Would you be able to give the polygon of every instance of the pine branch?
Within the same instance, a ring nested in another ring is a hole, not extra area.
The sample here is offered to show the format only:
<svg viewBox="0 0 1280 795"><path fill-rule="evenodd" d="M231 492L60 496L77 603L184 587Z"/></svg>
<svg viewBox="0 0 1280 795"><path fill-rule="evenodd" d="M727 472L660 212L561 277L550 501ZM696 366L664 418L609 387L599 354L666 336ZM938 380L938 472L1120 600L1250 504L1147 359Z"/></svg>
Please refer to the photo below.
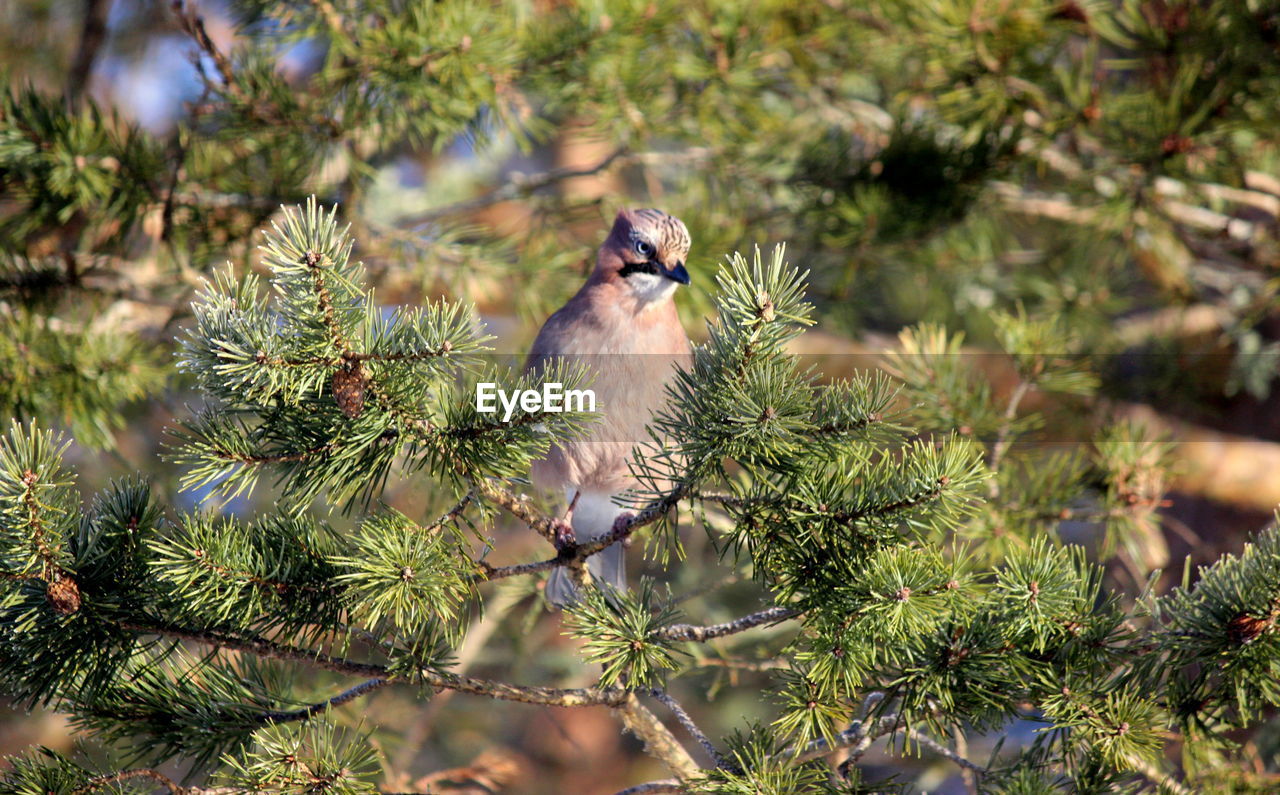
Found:
<svg viewBox="0 0 1280 795"><path fill-rule="evenodd" d="M937 487L916 492L889 504L856 511L832 510L828 507L808 505L798 500L783 496L762 496L740 497L732 495L698 493L691 496L695 499L719 504L729 508L738 508L769 507L822 515L840 524L850 524L875 517L886 516L895 512L917 507L938 498L942 492L941 487L948 484L940 483Z"/></svg>
<svg viewBox="0 0 1280 795"><path fill-rule="evenodd" d="M166 776L154 770L148 769L132 769L95 777L91 779L82 787L74 791L73 795L92 792L100 787L137 778L148 778L167 788L174 795L180 795L189 791Z"/></svg>
<svg viewBox="0 0 1280 795"><path fill-rule="evenodd" d="M166 789L172 795L232 795L241 791L236 788L230 787L209 787L183 786L156 770L148 769L131 769L109 774L93 777L82 786L73 791L71 795L85 795L124 781L141 778L150 779Z"/></svg>
<svg viewBox="0 0 1280 795"><path fill-rule="evenodd" d="M219 648L226 648L249 653L259 657L309 665L337 673L373 678L387 678L388 668L376 664L364 663L315 651L299 648L256 637L245 637L163 623L149 623L121 622L120 627L128 631L196 642Z"/></svg>
<svg viewBox="0 0 1280 795"><path fill-rule="evenodd" d="M279 108L266 103L258 97L249 95L236 78L234 68L229 57L219 49L208 34L203 17L184 0L172 0L172 8L178 20L179 27L214 64L223 85L223 91L241 105L256 120L265 124L305 128L314 133L314 128L321 128L330 139L342 138L343 128L336 120L323 115L311 114L304 118L299 118L295 115L282 113Z"/></svg>
<svg viewBox="0 0 1280 795"><path fill-rule="evenodd" d="M141 633L194 641L208 645L251 653L259 657L306 664L338 673L399 682L385 666L351 660L255 637L240 637L209 631L162 624L121 623L121 628ZM426 685L502 700L554 706L620 706L630 694L619 688L598 688L564 689L516 685L424 669L415 672Z"/></svg>
<svg viewBox="0 0 1280 795"><path fill-rule="evenodd" d="M61 570L57 564L54 550L50 549L45 539L45 530L42 507L36 494L36 486L39 482L39 476L34 472L28 470L22 473L23 492L21 498L21 504L26 514L25 523L31 534L31 545L41 562L42 570L41 578L50 581L59 575Z"/></svg>
<svg viewBox="0 0 1280 795"><path fill-rule="evenodd" d="M758 626L777 623L798 616L800 611L790 608L775 606L731 621L713 625L703 626L684 624L669 625L655 633L655 637L669 641L686 641L701 642L745 631Z"/></svg>
<svg viewBox="0 0 1280 795"><path fill-rule="evenodd" d="M328 330L331 344L340 351L343 357L350 355L352 350L338 321L332 298L325 279L325 271L322 267L324 255L318 251L308 250L304 256L304 262L312 276L312 288L317 300L325 326Z"/></svg>
<svg viewBox="0 0 1280 795"><path fill-rule="evenodd" d="M389 354L370 353L344 349L339 356L296 359L260 354L256 360L259 364L277 367L294 367L321 366L336 367L344 364L369 361L387 362L406 361L422 361L448 355L454 349L447 343L436 349Z"/></svg>
<svg viewBox="0 0 1280 795"><path fill-rule="evenodd" d="M225 461L254 466L263 466L280 463L301 462L334 450L334 444L325 444L305 450L289 452L273 453L243 454L224 449L214 449L208 452L212 456Z"/></svg>

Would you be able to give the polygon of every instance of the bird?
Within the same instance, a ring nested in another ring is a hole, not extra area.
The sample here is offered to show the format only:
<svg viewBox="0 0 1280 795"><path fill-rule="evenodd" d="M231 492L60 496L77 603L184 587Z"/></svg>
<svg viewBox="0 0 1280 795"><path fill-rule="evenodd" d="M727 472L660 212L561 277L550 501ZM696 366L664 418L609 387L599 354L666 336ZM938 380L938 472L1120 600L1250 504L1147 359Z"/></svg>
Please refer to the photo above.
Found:
<svg viewBox="0 0 1280 795"><path fill-rule="evenodd" d="M558 360L583 366L591 376L599 418L582 436L554 444L530 469L533 485L545 491L563 490L568 506L558 531L579 544L607 534L628 513L614 502L615 497L638 485L629 467L634 448L648 438L645 428L653 413L666 399L665 387L680 368L688 368L692 360L691 344L677 313L674 296L678 288L691 282L686 263L692 240L683 221L656 208L622 209L598 252L593 270L577 293L546 320L535 339L525 362L525 373L543 373ZM614 543L586 560L591 579L621 591L626 590L624 543ZM544 592L551 605L562 608L576 604L580 597L573 575L562 565L552 570Z"/></svg>

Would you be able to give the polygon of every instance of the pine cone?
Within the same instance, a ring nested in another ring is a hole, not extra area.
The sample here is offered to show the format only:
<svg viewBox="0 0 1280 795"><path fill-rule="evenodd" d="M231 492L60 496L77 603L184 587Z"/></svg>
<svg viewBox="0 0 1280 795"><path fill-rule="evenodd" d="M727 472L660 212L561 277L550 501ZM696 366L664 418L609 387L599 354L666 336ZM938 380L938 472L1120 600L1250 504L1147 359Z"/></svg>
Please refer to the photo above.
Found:
<svg viewBox="0 0 1280 795"><path fill-rule="evenodd" d="M353 365L345 366L334 373L331 384L331 388L336 402L343 415L350 419L356 418L362 413L367 382L367 378L360 363L356 361Z"/></svg>
<svg viewBox="0 0 1280 795"><path fill-rule="evenodd" d="M1269 619L1256 617L1242 612L1230 620L1227 626L1229 638L1234 642L1243 645L1253 642L1269 628L1273 622Z"/></svg>
<svg viewBox="0 0 1280 795"><path fill-rule="evenodd" d="M60 615L69 615L79 610L81 605L81 595L77 584L72 578L58 573L53 580L47 583L46 597L51 607Z"/></svg>

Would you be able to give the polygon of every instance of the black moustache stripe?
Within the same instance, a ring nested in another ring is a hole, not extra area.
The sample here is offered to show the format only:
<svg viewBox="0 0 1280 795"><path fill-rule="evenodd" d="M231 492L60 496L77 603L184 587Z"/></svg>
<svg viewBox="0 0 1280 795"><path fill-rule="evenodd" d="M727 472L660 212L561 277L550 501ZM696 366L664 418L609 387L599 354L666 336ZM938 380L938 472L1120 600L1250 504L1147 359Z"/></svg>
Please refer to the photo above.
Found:
<svg viewBox="0 0 1280 795"><path fill-rule="evenodd" d="M650 261L639 263L629 263L619 270L619 275L625 278L635 273L642 273L654 275L660 275L663 271L661 266L654 262Z"/></svg>

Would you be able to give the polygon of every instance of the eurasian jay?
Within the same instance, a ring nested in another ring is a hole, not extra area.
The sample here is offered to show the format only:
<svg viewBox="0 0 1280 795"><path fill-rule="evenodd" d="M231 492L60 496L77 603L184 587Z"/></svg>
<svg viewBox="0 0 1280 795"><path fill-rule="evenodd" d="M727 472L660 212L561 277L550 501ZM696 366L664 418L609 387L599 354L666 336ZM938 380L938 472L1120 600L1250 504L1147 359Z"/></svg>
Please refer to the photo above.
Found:
<svg viewBox="0 0 1280 795"><path fill-rule="evenodd" d="M654 408L666 399L664 388L677 369L691 362L691 345L677 314L673 298L676 288L691 281L685 263L690 247L689 233L681 220L655 209L636 209L619 212L610 233L599 250L594 269L581 289L546 321L535 340L524 370L540 371L556 359L583 365L594 374L595 407L602 417L581 437L555 446L531 468L534 485L547 490L562 489L569 504L565 519L577 543L586 542L609 532L624 511L612 499L637 485L628 468L634 448L650 440L645 430ZM591 577L620 590L625 588L624 543L615 543L586 560ZM563 607L577 602L577 588L567 568L558 566L547 581L546 594L552 604Z"/></svg>

